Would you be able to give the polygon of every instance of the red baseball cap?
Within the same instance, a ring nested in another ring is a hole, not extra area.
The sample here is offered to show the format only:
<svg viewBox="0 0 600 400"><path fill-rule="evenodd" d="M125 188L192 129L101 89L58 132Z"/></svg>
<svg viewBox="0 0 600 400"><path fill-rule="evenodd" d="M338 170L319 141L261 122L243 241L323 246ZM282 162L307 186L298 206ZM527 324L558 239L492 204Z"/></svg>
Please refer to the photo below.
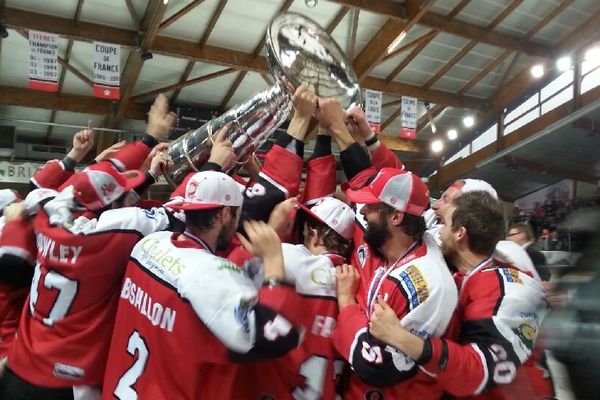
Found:
<svg viewBox="0 0 600 400"><path fill-rule="evenodd" d="M370 184L358 190L347 190L347 196L352 202L366 204L384 203L396 209L411 215L421 216L427 208L429 204L429 191L425 183L417 176L408 171L394 168L382 168Z"/></svg>
<svg viewBox="0 0 600 400"><path fill-rule="evenodd" d="M94 164L75 174L62 185L61 189L70 186L74 187L73 193L76 199L86 208L93 211L104 208L118 199L125 193L141 185L145 180L145 176L140 170L134 170L119 172L110 162L102 162Z"/></svg>
<svg viewBox="0 0 600 400"><path fill-rule="evenodd" d="M203 171L195 174L190 178L186 186L185 197L173 200L166 204L170 208L177 210L195 210L212 209L227 206L240 207L243 202L243 197L241 191L241 186L231 177L223 173L215 171Z"/></svg>

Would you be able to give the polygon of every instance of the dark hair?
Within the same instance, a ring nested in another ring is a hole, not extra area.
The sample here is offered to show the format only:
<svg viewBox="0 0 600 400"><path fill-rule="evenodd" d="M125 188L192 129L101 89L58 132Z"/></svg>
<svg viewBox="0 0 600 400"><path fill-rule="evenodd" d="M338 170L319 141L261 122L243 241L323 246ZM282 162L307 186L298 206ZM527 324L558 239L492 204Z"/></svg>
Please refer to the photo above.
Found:
<svg viewBox="0 0 600 400"><path fill-rule="evenodd" d="M329 251L340 255L348 259L353 249L352 240L347 240L327 225L313 218L308 217L306 220L306 226L310 229L315 229L322 241L324 247Z"/></svg>
<svg viewBox="0 0 600 400"><path fill-rule="evenodd" d="M405 213L402 221L400 227L405 234L412 237L415 240L420 239L426 230L426 224L424 218L421 216L417 216ZM393 213L396 209L389 205L381 202L381 209L383 216L387 217Z"/></svg>
<svg viewBox="0 0 600 400"><path fill-rule="evenodd" d="M201 210L185 210L186 226L189 226L199 231L207 231L213 228L215 221L216 216L223 207L219 207L217 208ZM229 207L231 211L232 217L236 218L235 217L239 208L240 207Z"/></svg>
<svg viewBox="0 0 600 400"><path fill-rule="evenodd" d="M492 254L497 244L504 237L505 221L502 209L499 201L486 192L482 191L466 192L451 203L456 207L452 215L452 229L455 231L462 227L466 229L468 235L469 249L475 253L488 255Z"/></svg>
<svg viewBox="0 0 600 400"><path fill-rule="evenodd" d="M517 231L526 235L529 240L533 240L535 238L534 236L532 227L527 223L525 222L518 222L513 224L509 227L509 231L513 229L519 230Z"/></svg>

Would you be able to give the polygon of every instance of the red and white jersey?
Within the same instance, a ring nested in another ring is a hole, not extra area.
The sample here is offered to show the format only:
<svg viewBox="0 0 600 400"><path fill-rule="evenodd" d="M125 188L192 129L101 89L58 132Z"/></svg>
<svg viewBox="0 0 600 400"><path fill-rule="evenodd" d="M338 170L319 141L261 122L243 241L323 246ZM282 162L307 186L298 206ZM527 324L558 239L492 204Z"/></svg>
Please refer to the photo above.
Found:
<svg viewBox="0 0 600 400"><path fill-rule="evenodd" d="M29 290L35 257L35 238L32 226L28 218L27 219L12 220L5 224L0 236L0 359L8 354L8 349L14 340L20 318Z"/></svg>
<svg viewBox="0 0 600 400"><path fill-rule="evenodd" d="M297 295L291 286L262 287L258 289L245 270L225 259L214 255L200 239L188 233L182 236L164 231L147 236L133 248L120 294L117 315L103 388L103 399L202 399L235 398L233 394L237 389L235 361L277 357L297 346L300 339L299 327L305 317Z"/></svg>
<svg viewBox="0 0 600 400"><path fill-rule="evenodd" d="M530 358L546 307L544 293L540 282L513 266L502 264L489 257L467 274L457 272L455 279L460 289L458 306L444 339L430 338L432 357L421 367L436 375L436 379L452 396L482 399L538 399L526 368L520 366Z"/></svg>
<svg viewBox="0 0 600 400"><path fill-rule="evenodd" d="M46 212L41 209L34 221L37 246L37 260L28 303L23 310L17 337L10 350L8 360L10 368L21 378L36 385L48 387L65 387L77 385L100 385L102 381L119 293L119 288L131 249L140 238L152 232L169 227L169 216L164 209L143 210L136 208L122 208L103 212L98 219L89 219L81 215L69 230L60 226L50 225Z"/></svg>
<svg viewBox="0 0 600 400"><path fill-rule="evenodd" d="M433 379L420 371L414 361L405 355L375 339L368 333L368 323L373 305L378 296L382 296L395 311L403 326L412 333L423 338L441 337L447 327L457 302L457 293L456 286L445 263L440 250L430 235L424 234L422 240L415 242L408 252L392 266L386 267L381 266L373 272L361 304L349 306L340 312L334 336L334 343L339 352L350 362L353 370L349 387L344 394L344 399L387 398L417 399L424 398L439 398L443 392ZM353 260L359 259L365 262L374 262L368 248L359 246L356 252L360 252ZM366 272L359 262L356 268L362 269L361 275Z"/></svg>
<svg viewBox="0 0 600 400"><path fill-rule="evenodd" d="M303 341L299 347L279 359L242 365L238 371L237 384L237 391L232 398L243 399L334 399L336 387L345 362L335 349L332 340L338 313L335 283L335 266L345 262L344 258L338 255L314 255L303 245L282 244L287 281L293 284L301 298L300 306L305 311L307 318L304 323L307 328Z"/></svg>

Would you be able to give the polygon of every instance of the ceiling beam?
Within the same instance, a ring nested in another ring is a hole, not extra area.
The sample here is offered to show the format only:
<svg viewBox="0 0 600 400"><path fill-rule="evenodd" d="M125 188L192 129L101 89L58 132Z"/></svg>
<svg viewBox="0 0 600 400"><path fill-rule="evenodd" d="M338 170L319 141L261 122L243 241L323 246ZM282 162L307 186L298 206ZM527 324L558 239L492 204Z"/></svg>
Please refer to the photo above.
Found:
<svg viewBox="0 0 600 400"><path fill-rule="evenodd" d="M432 35L429 39L422 42L411 51L402 61L399 65L395 67L391 73L385 78L386 82L390 82L394 80L397 75L413 61L416 56L434 39L438 32L436 32L436 35Z"/></svg>
<svg viewBox="0 0 600 400"><path fill-rule="evenodd" d="M349 48L347 57L350 59L354 59L356 51L356 40L358 27L359 23L360 11L359 9L353 9L351 15L351 23L349 41Z"/></svg>
<svg viewBox="0 0 600 400"><path fill-rule="evenodd" d="M127 109L136 83L140 75L144 64L141 55L144 51L149 51L157 34L167 6L162 0L151 0L148 4L143 18L141 22L140 29L144 32L140 39L139 49L130 52L125 65L122 71L121 80L120 101L119 101L114 114L107 116L103 124L113 128L117 128ZM99 152L110 146L116 137L114 133L103 131L97 136L96 149Z"/></svg>
<svg viewBox="0 0 600 400"><path fill-rule="evenodd" d="M595 185L597 184L597 179L592 175L583 174L575 171L570 171L560 167L555 167L549 164L536 162L517 157L507 156L503 156L495 162L502 164L509 165L525 169L545 175L549 175L589 183Z"/></svg>
<svg viewBox="0 0 600 400"><path fill-rule="evenodd" d="M132 0L125 0L126 5L131 18L133 23L137 30L138 28L139 30L140 23L139 19L136 13L135 9L133 5Z"/></svg>
<svg viewBox="0 0 600 400"><path fill-rule="evenodd" d="M371 77L367 77L364 81L364 87L385 92L389 94L409 96L416 97L424 101L428 101L432 103L445 105L460 108L469 108L479 110L485 110L489 107L484 99L457 95L447 92L431 89L427 90L414 86L395 81L387 82L383 79Z"/></svg>
<svg viewBox="0 0 600 400"><path fill-rule="evenodd" d="M172 24L187 14L191 11L206 0L195 0L187 5L160 24L159 31L161 31L165 29Z"/></svg>
<svg viewBox="0 0 600 400"><path fill-rule="evenodd" d="M205 29L199 43L199 47L204 47L208 40L211 33L226 5L228 0L220 0L220 1L212 15L208 25ZM195 61L189 60L187 65L180 79L179 83L187 82L195 65ZM171 98L171 102L175 102L179 95L182 89L176 89Z"/></svg>
<svg viewBox="0 0 600 400"><path fill-rule="evenodd" d="M401 108L399 108L393 112L381 125L381 130L385 130L390 124L400 116L401 112Z"/></svg>
<svg viewBox="0 0 600 400"><path fill-rule="evenodd" d="M554 56L553 48L541 44L525 40L519 37L495 32L487 32L484 27L462 21L445 19L445 16L431 12L427 12L420 20L418 24L431 28L448 33L474 40L502 48L525 53L534 56L549 58ZM330 0L330 1L350 7L359 8L363 10L381 14L390 18L403 21L405 18L406 11L402 5L392 0L379 0L375 1L355 0Z"/></svg>
<svg viewBox="0 0 600 400"><path fill-rule="evenodd" d="M411 49L414 47L419 45L424 42L430 42L433 38L438 32L434 30L431 31L412 41L398 48L385 56L381 62L384 62L390 59L395 57L403 52Z"/></svg>
<svg viewBox="0 0 600 400"><path fill-rule="evenodd" d="M401 36L406 34L410 29L418 23L433 5L436 0L427 0L425 4L419 9L417 0L411 0L407 3L410 4L409 17L408 21L389 18L381 29L376 33L365 47L354 59L353 64L355 72L359 80L367 76L372 69L389 53L390 48Z"/></svg>
<svg viewBox="0 0 600 400"><path fill-rule="evenodd" d="M56 33L62 36L76 40L91 41L95 40L113 43L132 48L135 44L135 31L84 22L77 24L68 19L56 17L25 11L7 8L5 15L5 26L12 28L22 28L39 30ZM260 73L269 73L266 60L263 56L255 57L249 53L207 45L201 48L195 42L161 36L157 36L154 40L149 51L167 56L205 62L243 70L254 71ZM484 109L488 106L481 99L455 95L451 93L439 91L424 91L416 86L395 82L388 85L383 79L368 77L363 83L363 87L378 90L388 94L397 96L406 95L413 96L436 103L456 107Z"/></svg>
<svg viewBox="0 0 600 400"><path fill-rule="evenodd" d="M172 91L177 90L206 81L220 77L237 71L232 68L227 68L216 72L208 74L182 82L170 85L148 92L137 95L132 97L131 100L135 101L140 100L144 98L153 97L161 93L166 93Z"/></svg>
<svg viewBox="0 0 600 400"><path fill-rule="evenodd" d="M383 144L389 149L393 151L401 151L419 153L423 153L427 151L428 143L423 141L417 140L412 140L402 139L397 136L399 134L393 135L386 133L388 132L383 132L378 135L379 141Z"/></svg>
<svg viewBox="0 0 600 400"><path fill-rule="evenodd" d="M100 115L105 115L110 114L112 107L112 101L93 97L62 93L55 93L39 91L9 86L0 86L0 104L7 105L73 112L80 113ZM125 112L125 118L137 119L141 120L145 119L148 107L146 105L131 103Z"/></svg>
<svg viewBox="0 0 600 400"><path fill-rule="evenodd" d="M350 8L346 7L341 7L340 11L336 14L332 20L325 29L327 33L332 34L332 33L343 19L350 10Z"/></svg>

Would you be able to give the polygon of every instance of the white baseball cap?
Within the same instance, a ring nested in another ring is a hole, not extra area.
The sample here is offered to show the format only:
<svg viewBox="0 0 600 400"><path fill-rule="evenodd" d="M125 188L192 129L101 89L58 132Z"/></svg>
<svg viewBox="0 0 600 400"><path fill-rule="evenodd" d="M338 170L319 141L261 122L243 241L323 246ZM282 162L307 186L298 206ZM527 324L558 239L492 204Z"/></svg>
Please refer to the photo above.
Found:
<svg viewBox="0 0 600 400"><path fill-rule="evenodd" d="M243 202L243 197L236 181L229 176L223 173L215 171L203 171L195 174L190 178L186 186L185 196L178 201L170 201L168 207L177 210L197 210L212 209L227 206L240 207Z"/></svg>
<svg viewBox="0 0 600 400"><path fill-rule="evenodd" d="M0 210L2 210L7 206L16 201L18 198L14 191L10 189L3 189L1 190L0 191Z"/></svg>
<svg viewBox="0 0 600 400"><path fill-rule="evenodd" d="M486 192L496 199L499 199L496 190L487 182L482 180L476 179L472 179L468 178L466 179L461 179L456 182L452 186L456 187L463 193L475 191L482 191ZM462 181L464 183L461 185Z"/></svg>
<svg viewBox="0 0 600 400"><path fill-rule="evenodd" d="M321 199L310 208L309 208L302 204L299 204L300 209L320 222L325 224L347 240L351 240L354 232L355 214L349 206L343 202L333 197L325 197Z"/></svg>

